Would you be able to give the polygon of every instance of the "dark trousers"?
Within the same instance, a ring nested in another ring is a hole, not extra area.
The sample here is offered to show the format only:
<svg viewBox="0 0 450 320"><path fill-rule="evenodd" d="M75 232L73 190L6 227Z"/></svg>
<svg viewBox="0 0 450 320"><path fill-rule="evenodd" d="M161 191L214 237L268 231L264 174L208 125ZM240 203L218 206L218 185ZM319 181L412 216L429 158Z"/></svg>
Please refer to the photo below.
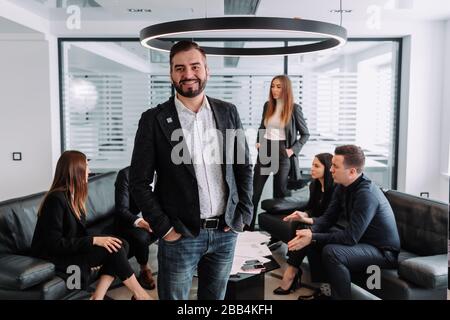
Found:
<svg viewBox="0 0 450 320"><path fill-rule="evenodd" d="M104 275L109 275L115 277L117 276L121 281L128 279L134 273L129 263L127 255L128 255L129 246L126 240L120 239L122 242L121 248L116 252L109 253L106 248L98 246L92 246L87 253L60 257L55 257L52 261L55 263L57 271L64 277L68 275L66 272L68 266L73 265L80 266L82 273L82 281L84 289L89 284L88 282L91 272L91 268L101 266L99 274Z"/></svg>
<svg viewBox="0 0 450 320"><path fill-rule="evenodd" d="M270 171L274 173L273 188L273 198L282 198L290 195L290 191L287 189L289 170L290 172L290 161L285 151L286 147L284 140L280 141L273 141L262 139L256 163L254 168L253 185L253 195L252 200L254 208L254 212L251 224L250 225L250 230L254 230L258 206L264 186L269 176Z"/></svg>
<svg viewBox="0 0 450 320"><path fill-rule="evenodd" d="M294 251L288 251L287 256L288 256L287 263L292 266L299 269L304 259L308 254L308 250L305 248L309 248L307 247L302 249Z"/></svg>
<svg viewBox="0 0 450 320"><path fill-rule="evenodd" d="M331 287L332 299L351 299L351 273L367 273L367 266L375 265L381 268L397 268L397 262L398 254L394 252L381 250L369 244L360 243L352 246L337 244L329 244L324 247L312 244L304 249L309 260L312 280L315 282L329 282Z"/></svg>
<svg viewBox="0 0 450 320"><path fill-rule="evenodd" d="M157 237L153 234L151 234L147 231L143 229L132 226L128 226L124 227L122 226L118 228L119 235L124 238L129 243L130 249L129 253L129 257L135 256L137 262L141 265L146 265L148 261L149 257L149 245L156 241Z"/></svg>

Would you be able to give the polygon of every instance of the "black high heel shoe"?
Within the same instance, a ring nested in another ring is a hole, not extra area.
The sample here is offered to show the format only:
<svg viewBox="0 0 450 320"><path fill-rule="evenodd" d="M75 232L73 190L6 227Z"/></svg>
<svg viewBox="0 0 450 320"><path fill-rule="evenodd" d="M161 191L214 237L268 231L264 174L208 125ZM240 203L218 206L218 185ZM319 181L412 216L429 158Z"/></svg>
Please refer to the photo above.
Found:
<svg viewBox="0 0 450 320"><path fill-rule="evenodd" d="M273 293L277 295L287 295L293 292L301 286L301 275L302 273L300 269L296 274L290 286L287 290L283 289L281 286L273 290Z"/></svg>

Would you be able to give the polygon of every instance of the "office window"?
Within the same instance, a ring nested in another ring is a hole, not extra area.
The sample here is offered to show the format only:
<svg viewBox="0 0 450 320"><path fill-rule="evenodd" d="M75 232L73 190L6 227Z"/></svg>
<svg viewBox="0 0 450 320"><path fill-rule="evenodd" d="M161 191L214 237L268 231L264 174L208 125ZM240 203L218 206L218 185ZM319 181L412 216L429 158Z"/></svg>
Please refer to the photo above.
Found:
<svg viewBox="0 0 450 320"><path fill-rule="evenodd" d="M65 41L61 43L63 91L63 139L64 149L74 149L83 151L90 159L90 167L93 172L101 172L123 168L130 163L137 125L142 112L168 99L172 93L169 74L169 54L145 49L136 41L111 42L107 41ZM208 57L208 65L211 73L206 90L207 95L233 103L237 106L244 129L257 128L261 120L263 103L267 100L272 75L283 74L283 57L260 58L256 57ZM256 132L248 131L251 144L256 138ZM252 160L256 160L257 150L251 147ZM253 42L245 45L256 47L261 43ZM282 46L284 42L270 43L270 45ZM223 44L209 42L211 46Z"/></svg>
<svg viewBox="0 0 450 320"><path fill-rule="evenodd" d="M293 83L295 99L301 104L311 135L302 152L301 166L305 171L315 154L322 152L332 152L337 145L348 144L357 144L364 149L366 156L366 173L381 186L391 189L396 165L396 157L397 89L398 85L397 80L399 43L395 41L351 41L342 48L326 52L300 56L292 56L288 58L288 73Z"/></svg>
<svg viewBox="0 0 450 320"><path fill-rule="evenodd" d="M112 41L66 41L61 44L62 66L62 92L63 102L62 109L64 150L75 149L84 152L90 160L90 167L93 172L100 172L119 169L126 166L130 163L138 122L142 113L150 107L165 101L171 92L171 85L167 75L169 71L168 62L168 54L155 51L144 50L139 42L133 41L116 42Z"/></svg>
<svg viewBox="0 0 450 320"><path fill-rule="evenodd" d="M253 160L256 160L256 130L260 124L263 106L267 98L272 77L287 71L293 83L295 101L301 105L312 136L302 151L300 164L303 171L308 173L314 153L332 152L337 144L354 143L364 147L368 159L366 171L381 186L389 188L393 186L396 163L397 78L399 43L395 41L350 41L342 48L327 52L285 57L207 57L211 75L206 90L208 95L234 103L238 109L244 128L248 130L248 139ZM63 149L79 149L86 153L91 160L91 171L98 172L120 169L130 163L136 129L142 112L168 99L172 93L169 75L168 53L144 49L136 39L121 41L103 39L98 41L65 40L60 43L61 56ZM230 45L251 47L284 45L281 41L235 41ZM215 41L208 41L208 45L224 45Z"/></svg>

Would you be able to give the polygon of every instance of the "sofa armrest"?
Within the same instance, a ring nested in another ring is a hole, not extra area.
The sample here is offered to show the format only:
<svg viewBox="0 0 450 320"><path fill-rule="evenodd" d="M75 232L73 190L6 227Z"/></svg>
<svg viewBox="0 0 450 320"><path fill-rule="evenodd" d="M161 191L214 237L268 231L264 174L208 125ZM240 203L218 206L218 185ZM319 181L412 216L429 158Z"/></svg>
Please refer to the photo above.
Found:
<svg viewBox="0 0 450 320"><path fill-rule="evenodd" d="M407 259L400 262L398 272L399 276L421 287L430 288L435 288L446 287L448 283L448 263L446 254L417 257Z"/></svg>
<svg viewBox="0 0 450 320"><path fill-rule="evenodd" d="M380 298L374 295L370 292L364 289L353 283L351 283L351 290L352 300L381 300Z"/></svg>
<svg viewBox="0 0 450 320"><path fill-rule="evenodd" d="M36 258L26 256L7 254L0 254L0 288L6 289L21 290L26 289L50 279L55 275L55 267L52 263Z"/></svg>
<svg viewBox="0 0 450 320"><path fill-rule="evenodd" d="M286 198L274 198L272 199L266 199L261 202L261 209L265 210L267 213L274 214L278 214L285 215L290 214L295 211L299 210L303 211L308 201L294 201L290 199Z"/></svg>

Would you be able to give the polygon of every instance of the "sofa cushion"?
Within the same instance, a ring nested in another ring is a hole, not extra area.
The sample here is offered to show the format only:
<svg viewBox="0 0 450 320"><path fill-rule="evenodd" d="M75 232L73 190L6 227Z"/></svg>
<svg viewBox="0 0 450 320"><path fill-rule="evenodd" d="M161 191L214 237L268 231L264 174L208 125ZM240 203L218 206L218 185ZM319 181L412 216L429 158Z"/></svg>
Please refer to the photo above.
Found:
<svg viewBox="0 0 450 320"><path fill-rule="evenodd" d="M59 277L55 276L48 280L47 280L40 284L32 287L26 290L20 290L4 289L0 288L0 299L3 300L57 300L65 297L75 291L67 290L66 282Z"/></svg>
<svg viewBox="0 0 450 320"><path fill-rule="evenodd" d="M448 282L448 274L447 255L443 254L441 255L437 255L431 256L410 258L400 262L398 272L401 277L416 284L416 285L427 288L433 288L446 287Z"/></svg>
<svg viewBox="0 0 450 320"><path fill-rule="evenodd" d="M447 295L447 288L437 288L431 289L418 286L407 280L399 277L397 269L381 269L381 289L368 289L366 284L367 278L367 274L364 273L352 274L352 282L382 299L383 300L445 300Z"/></svg>
<svg viewBox="0 0 450 320"><path fill-rule="evenodd" d="M405 250L401 250L398 257L398 261L399 263L407 259L418 257L419 256L415 254L407 251Z"/></svg>
<svg viewBox="0 0 450 320"><path fill-rule="evenodd" d="M51 263L43 260L25 256L5 254L0 256L0 287L6 289L23 290L43 282L51 278L55 275L55 266Z"/></svg>
<svg viewBox="0 0 450 320"><path fill-rule="evenodd" d="M286 197L282 198L276 198L263 200L261 203L261 209L266 211L266 212L278 214L289 214L296 210L302 210L306 205L308 201L309 197L309 189L310 188L306 187L291 193L291 196Z"/></svg>
<svg viewBox="0 0 450 320"><path fill-rule="evenodd" d="M24 255L29 254L32 239L37 219L37 212L45 193L36 194L20 198L13 199L0 203L0 253L8 253Z"/></svg>
<svg viewBox="0 0 450 320"><path fill-rule="evenodd" d="M365 290L358 286L353 283L351 283L351 290L352 300L380 300L380 298L369 292L370 291Z"/></svg>
<svg viewBox="0 0 450 320"><path fill-rule="evenodd" d="M87 225L88 227L100 220L113 216L115 208L115 187L114 185L117 173L115 172L110 172L90 178L89 183L87 206Z"/></svg>
<svg viewBox="0 0 450 320"><path fill-rule="evenodd" d="M422 256L429 256L447 253L447 232L448 210L448 204L441 202L419 197L396 191L386 191L385 194L393 210L396 220L402 248L406 250Z"/></svg>
<svg viewBox="0 0 450 320"><path fill-rule="evenodd" d="M262 209L269 213L276 214L282 214L284 215L289 214L297 210L303 210L307 203L307 201L293 201L289 199L267 199L263 201L262 200L261 207Z"/></svg>

